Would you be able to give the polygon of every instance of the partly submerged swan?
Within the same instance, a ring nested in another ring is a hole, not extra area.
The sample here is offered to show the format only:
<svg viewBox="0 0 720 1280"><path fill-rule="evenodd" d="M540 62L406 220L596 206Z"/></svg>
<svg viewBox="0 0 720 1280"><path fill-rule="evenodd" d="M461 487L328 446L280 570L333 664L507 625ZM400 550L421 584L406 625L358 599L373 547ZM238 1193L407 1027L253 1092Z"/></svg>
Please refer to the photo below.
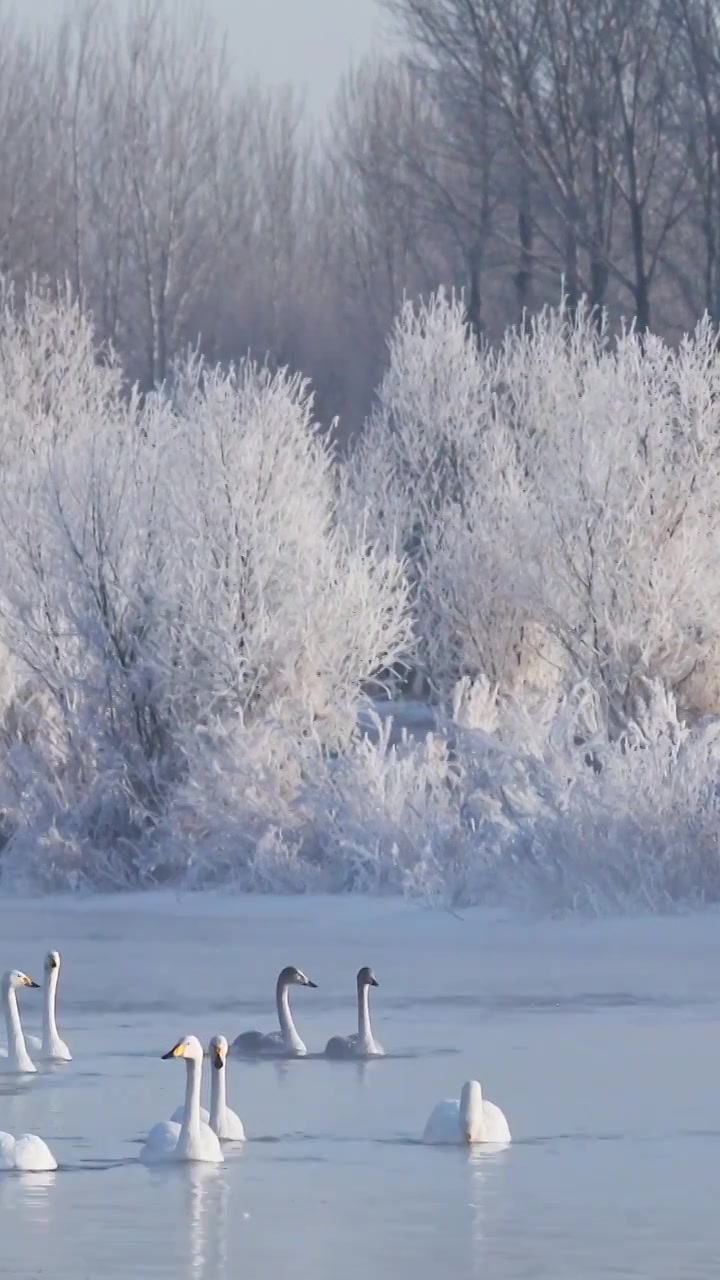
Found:
<svg viewBox="0 0 720 1280"><path fill-rule="evenodd" d="M228 1052L228 1042L223 1035L212 1036L209 1047L209 1054L213 1069L211 1075L211 1100L209 1124L214 1133L222 1140L245 1141L245 1133L243 1124L236 1112L226 1105L226 1063Z"/></svg>
<svg viewBox="0 0 720 1280"><path fill-rule="evenodd" d="M460 1100L452 1099L439 1102L433 1110L427 1122L423 1136L423 1143L510 1143L511 1136L507 1120L500 1108L483 1097L480 1082L471 1079L463 1084Z"/></svg>
<svg viewBox="0 0 720 1280"><path fill-rule="evenodd" d="M19 970L13 970L5 973L0 981L0 989L6 1024L8 1045L6 1049L0 1049L0 1065L4 1070L20 1073L36 1073L36 1068L28 1053L20 1019L16 994L17 990L26 987L39 989L39 984Z"/></svg>
<svg viewBox="0 0 720 1280"><path fill-rule="evenodd" d="M357 973L358 1032L346 1037L334 1036L328 1041L325 1051L326 1056L337 1058L352 1058L384 1055L384 1048L374 1039L371 1028L369 1009L369 989L379 985L370 967L365 965Z"/></svg>
<svg viewBox="0 0 720 1280"><path fill-rule="evenodd" d="M0 1171L14 1170L28 1172L48 1172L57 1170L57 1163L46 1143L35 1134L24 1134L16 1139L7 1132L0 1131Z"/></svg>
<svg viewBox="0 0 720 1280"><path fill-rule="evenodd" d="M46 956L44 965L45 977L42 1039L29 1035L26 1038L27 1047L39 1053L44 1059L58 1061L71 1061L72 1057L66 1044L59 1036L56 1023L56 1010L57 988L60 970L60 953L52 950Z"/></svg>
<svg viewBox="0 0 720 1280"><path fill-rule="evenodd" d="M316 988L317 984L312 981L301 971L294 966L286 966L279 975L276 986L276 1003L281 1032L265 1033L254 1030L239 1034L233 1042L232 1053L246 1056L280 1055L304 1056L307 1050L297 1031L291 1014L289 1002L289 989L293 984Z"/></svg>
<svg viewBox="0 0 720 1280"><path fill-rule="evenodd" d="M203 1049L196 1036L187 1036L178 1041L171 1050L162 1056L164 1060L181 1057L186 1059L187 1072L185 1105L182 1123L171 1121L159 1122L150 1130L141 1154L141 1159L148 1164L174 1161L202 1161L220 1164L224 1159L218 1138L208 1125L200 1120L200 1099L203 1059Z"/></svg>

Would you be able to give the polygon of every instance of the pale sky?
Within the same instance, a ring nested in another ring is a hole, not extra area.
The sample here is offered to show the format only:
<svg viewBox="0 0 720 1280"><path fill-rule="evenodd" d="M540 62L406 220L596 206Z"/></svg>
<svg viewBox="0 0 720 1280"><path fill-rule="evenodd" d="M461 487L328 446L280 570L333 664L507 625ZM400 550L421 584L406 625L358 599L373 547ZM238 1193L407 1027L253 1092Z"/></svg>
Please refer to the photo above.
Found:
<svg viewBox="0 0 720 1280"><path fill-rule="evenodd" d="M289 82L307 90L309 103L320 109L331 100L340 77L350 63L380 44L383 32L387 33L388 22L375 0L205 0L206 9L228 32L228 52L240 75L256 76L269 83ZM45 25L68 8L65 0L4 0L10 11L27 20L35 19ZM116 0L117 10L130 6L130 0Z"/></svg>

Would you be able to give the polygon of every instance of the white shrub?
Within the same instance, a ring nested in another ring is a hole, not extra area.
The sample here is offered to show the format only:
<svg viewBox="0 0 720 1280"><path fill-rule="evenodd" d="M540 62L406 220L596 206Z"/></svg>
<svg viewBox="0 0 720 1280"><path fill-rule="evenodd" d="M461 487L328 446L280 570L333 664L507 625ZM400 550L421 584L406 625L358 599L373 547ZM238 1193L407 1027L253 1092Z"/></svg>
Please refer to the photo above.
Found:
<svg viewBox="0 0 720 1280"><path fill-rule="evenodd" d="M208 827L217 801L217 765L254 777L266 811L293 787L283 771L289 745L311 735L316 753L342 746L352 732L361 685L377 668L402 656L408 641L407 590L400 561L353 540L336 521L335 463L312 418L310 393L302 379L247 363L230 372L208 371L192 361L178 372L172 398L125 396L112 360L99 368L87 327L73 306L32 300L21 314L8 303L0 329L1 398L14 407L3 443L6 467L0 514L7 552L0 574L0 637L17 665L19 685L7 692L3 781L6 833L12 836L4 868L36 848L49 882L66 875L117 878L123 856L131 877L158 876L157 833L173 833L192 796L195 829ZM68 348L62 378L44 400L30 387L46 345ZM272 724L281 751L254 759L258 741ZM52 829L58 832L51 857L43 853L38 838ZM27 763L17 762L20 719ZM236 824L246 817L247 805L235 810Z"/></svg>
<svg viewBox="0 0 720 1280"><path fill-rule="evenodd" d="M454 298L403 309L391 338L389 367L366 431L347 462L338 463L313 418L311 390L300 376L247 363L222 372L191 359L174 371L172 387L142 400L126 388L111 353L95 351L90 326L73 302L32 293L19 308L5 289L0 316L0 526L5 554L0 565L0 866L4 883L51 887L234 883L248 890L404 892L444 904L517 902L554 911L661 910L720 898L720 708L714 705L720 649L720 455L715 444L720 362L709 325L675 349L625 333L616 342L580 315L545 312L528 333L510 333L499 351L479 350ZM437 697L434 710L364 702L370 683L412 657L415 646Z"/></svg>
<svg viewBox="0 0 720 1280"><path fill-rule="evenodd" d="M499 351L479 350L458 302L438 296L422 307L403 309L391 339L389 365L368 430L351 458L346 485L345 511L373 496L371 534L385 546L402 545L413 561L417 596L416 625L432 685L446 700L458 676L486 675L501 688L537 701L587 675L604 694L615 733L624 723L635 678L650 676L678 690L716 653L720 622L720 580L714 570L720 548L720 455L715 446L715 407L720 386L715 334L705 323L675 351L658 339L626 334L615 342L580 310L576 317L548 310L534 321L531 332L510 332Z"/></svg>

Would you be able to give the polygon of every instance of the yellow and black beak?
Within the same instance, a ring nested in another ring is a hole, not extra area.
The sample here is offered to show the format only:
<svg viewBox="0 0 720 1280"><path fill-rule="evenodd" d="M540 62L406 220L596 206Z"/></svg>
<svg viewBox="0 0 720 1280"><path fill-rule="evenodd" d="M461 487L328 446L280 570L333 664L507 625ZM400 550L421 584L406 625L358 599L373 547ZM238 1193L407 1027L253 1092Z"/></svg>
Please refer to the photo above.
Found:
<svg viewBox="0 0 720 1280"><path fill-rule="evenodd" d="M24 975L23 980L23 985L32 988L38 989L41 985L32 979L26 975Z"/></svg>
<svg viewBox="0 0 720 1280"><path fill-rule="evenodd" d="M220 1047L215 1047L213 1051L212 1062L213 1067L220 1070L225 1064L225 1050Z"/></svg>
<svg viewBox="0 0 720 1280"><path fill-rule="evenodd" d="M179 1040L173 1047L173 1048L162 1056L162 1060L168 1060L176 1057L180 1057L184 1056L184 1042Z"/></svg>

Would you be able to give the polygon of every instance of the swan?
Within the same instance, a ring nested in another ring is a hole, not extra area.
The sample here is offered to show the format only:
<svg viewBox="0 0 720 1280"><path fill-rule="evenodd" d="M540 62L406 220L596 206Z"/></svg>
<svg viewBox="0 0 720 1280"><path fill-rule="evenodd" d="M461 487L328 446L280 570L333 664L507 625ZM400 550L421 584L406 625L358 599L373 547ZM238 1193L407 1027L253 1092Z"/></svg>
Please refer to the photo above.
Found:
<svg viewBox="0 0 720 1280"><path fill-rule="evenodd" d="M72 1061L72 1057L67 1046L58 1034L56 1022L56 1008L57 988L60 970L60 954L56 951L50 951L46 956L44 965L45 977L42 1039L31 1035L25 1036L28 1048L41 1054L44 1059L54 1061Z"/></svg>
<svg viewBox="0 0 720 1280"><path fill-rule="evenodd" d="M423 1136L423 1143L499 1143L506 1144L512 1140L507 1120L500 1108L483 1097L480 1082L471 1079L463 1084L460 1100L450 1099L439 1102L433 1110L427 1122Z"/></svg>
<svg viewBox="0 0 720 1280"><path fill-rule="evenodd" d="M209 1055L212 1063L211 1088L210 1127L220 1139L240 1142L245 1140L244 1127L239 1117L226 1103L226 1063L228 1052L228 1042L223 1035L212 1036L209 1046Z"/></svg>
<svg viewBox="0 0 720 1280"><path fill-rule="evenodd" d="M369 1009L369 988L379 986L370 966L364 966L357 973L358 1032L346 1037L334 1036L328 1041L325 1051L326 1057L341 1058L352 1058L384 1055L384 1048L374 1039L371 1028Z"/></svg>
<svg viewBox="0 0 720 1280"><path fill-rule="evenodd" d="M39 989L39 984L19 970L12 970L5 973L0 981L0 994L2 999L7 1029L8 1049L0 1049L0 1059L6 1059L5 1070L20 1073L36 1073L36 1068L28 1053L19 1014L16 991L24 987Z"/></svg>
<svg viewBox="0 0 720 1280"><path fill-rule="evenodd" d="M209 1113L205 1107L200 1108L200 1118L202 1123L208 1124L215 1134L222 1140L245 1141L244 1125L235 1112L226 1105L226 1087L225 1066L228 1053L228 1042L223 1035L212 1036L209 1043L208 1054L214 1069L211 1074L211 1105ZM181 1123L185 1112L185 1108L182 1104L172 1113L171 1122Z"/></svg>
<svg viewBox="0 0 720 1280"><path fill-rule="evenodd" d="M265 1033L254 1030L239 1034L233 1042L232 1049L233 1054L250 1056L281 1055L304 1056L308 1050L298 1034L293 1021L289 1004L289 989L293 984L316 988L317 984L312 981L301 971L294 966L286 966L278 976L276 987L276 1003L281 1032Z"/></svg>
<svg viewBox="0 0 720 1280"><path fill-rule="evenodd" d="M223 1163L224 1159L217 1135L200 1119L200 1099L203 1059L203 1049L198 1039L192 1035L180 1039L166 1054L162 1055L163 1060L182 1057L186 1059L187 1073L185 1104L182 1123L171 1121L159 1122L150 1130L141 1154L141 1159L146 1163L159 1163L173 1161L201 1161L213 1163Z"/></svg>
<svg viewBox="0 0 720 1280"><path fill-rule="evenodd" d="M0 1171L14 1170L26 1172L48 1172L57 1170L57 1163L46 1143L35 1134L24 1134L16 1139L7 1132L0 1131Z"/></svg>

